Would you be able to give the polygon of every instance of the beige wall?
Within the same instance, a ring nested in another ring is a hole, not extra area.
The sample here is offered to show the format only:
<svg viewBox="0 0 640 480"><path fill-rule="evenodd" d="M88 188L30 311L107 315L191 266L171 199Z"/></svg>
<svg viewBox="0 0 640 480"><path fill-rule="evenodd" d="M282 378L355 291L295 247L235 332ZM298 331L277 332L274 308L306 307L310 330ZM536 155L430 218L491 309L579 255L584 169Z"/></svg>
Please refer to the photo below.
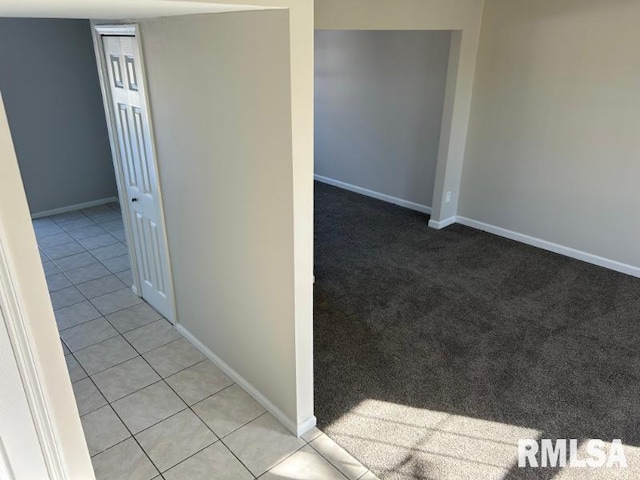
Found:
<svg viewBox="0 0 640 480"><path fill-rule="evenodd" d="M290 64L290 87L292 147L292 178L293 208L293 237L295 318L294 316L296 395L298 432L312 425L314 420L313 413L313 152L314 134L313 101L314 91L313 64L314 2L297 0L253 0L250 4L271 8L284 8L289 12ZM226 5L242 5L244 0L225 0Z"/></svg>
<svg viewBox="0 0 640 480"><path fill-rule="evenodd" d="M456 216L462 167L466 142L472 90L483 5L484 0L315 0L315 28L325 30L453 30L441 133L432 206L432 218L436 223ZM452 201L445 203L444 198L447 191L452 191Z"/></svg>
<svg viewBox="0 0 640 480"><path fill-rule="evenodd" d="M315 29L393 30L415 30L428 29L439 30L464 29L479 28L482 11L483 0L315 0Z"/></svg>
<svg viewBox="0 0 640 480"><path fill-rule="evenodd" d="M289 14L287 10L261 11L167 18L141 21L141 31L158 155L159 169L173 271L178 322L286 415L292 425L297 425L296 358L295 329L292 138L289 39Z"/></svg>
<svg viewBox="0 0 640 480"><path fill-rule="evenodd" d="M486 0L459 210L460 215L634 266L640 267L640 134L640 60L634 49L640 42L640 2L625 0L597 1L573 0Z"/></svg>

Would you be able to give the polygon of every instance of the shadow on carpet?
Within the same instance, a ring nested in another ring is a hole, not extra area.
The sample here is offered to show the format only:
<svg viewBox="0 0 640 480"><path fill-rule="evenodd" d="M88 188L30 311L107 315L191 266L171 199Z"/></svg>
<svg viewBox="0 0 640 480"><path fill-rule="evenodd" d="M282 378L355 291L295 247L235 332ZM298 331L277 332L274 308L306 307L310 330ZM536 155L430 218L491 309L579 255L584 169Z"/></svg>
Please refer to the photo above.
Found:
<svg viewBox="0 0 640 480"><path fill-rule="evenodd" d="M427 228L428 216L322 184L315 184L315 408L320 428L383 479L541 479L640 478L640 332L640 280L459 225L438 231ZM629 466L626 470L517 468L517 443L520 438L566 438L586 439L623 440Z"/></svg>

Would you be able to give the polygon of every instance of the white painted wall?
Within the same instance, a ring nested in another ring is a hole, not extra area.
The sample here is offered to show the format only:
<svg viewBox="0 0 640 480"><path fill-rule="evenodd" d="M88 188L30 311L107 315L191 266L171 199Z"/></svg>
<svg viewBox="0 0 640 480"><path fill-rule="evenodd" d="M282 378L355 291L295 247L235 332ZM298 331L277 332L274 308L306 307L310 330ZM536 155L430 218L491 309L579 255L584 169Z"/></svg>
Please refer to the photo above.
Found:
<svg viewBox="0 0 640 480"><path fill-rule="evenodd" d="M477 51L484 0L315 0L315 28L322 30L453 30L445 94L445 104L443 113L434 192L432 204L432 221L439 222L454 217L457 211L461 174L465 150ZM451 202L445 203L445 197L448 191L452 192Z"/></svg>
<svg viewBox="0 0 640 480"><path fill-rule="evenodd" d="M406 201L419 206L430 208L433 196L451 36L450 31L317 31L315 37L315 174Z"/></svg>
<svg viewBox="0 0 640 480"><path fill-rule="evenodd" d="M0 18L0 83L26 194L32 214L110 198L118 196L98 78L89 22L85 20L17 18Z"/></svg>
<svg viewBox="0 0 640 480"><path fill-rule="evenodd" d="M140 24L154 126L169 245L172 262L178 323L238 374L282 413L288 428L297 429L301 412L312 417L313 404L301 406L297 382L295 292L291 73L290 66L289 15L286 9L144 20ZM312 383L312 375L302 380Z"/></svg>
<svg viewBox="0 0 640 480"><path fill-rule="evenodd" d="M633 1L535 0L486 0L459 212L462 216L640 268L640 134L640 59L633 46L640 44L640 3Z"/></svg>

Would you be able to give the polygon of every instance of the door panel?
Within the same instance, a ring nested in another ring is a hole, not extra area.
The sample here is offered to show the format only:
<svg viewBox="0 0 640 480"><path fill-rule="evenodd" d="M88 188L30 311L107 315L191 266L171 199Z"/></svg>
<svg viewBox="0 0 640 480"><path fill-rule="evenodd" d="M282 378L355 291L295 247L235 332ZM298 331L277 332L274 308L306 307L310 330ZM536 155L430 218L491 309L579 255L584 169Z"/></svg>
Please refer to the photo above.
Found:
<svg viewBox="0 0 640 480"><path fill-rule="evenodd" d="M144 97L144 84L137 53L135 36L103 36L103 41L109 84L115 115L117 142L130 213L132 241L135 252L143 298L166 317L172 320L172 311L171 284L168 280L169 268L160 203L148 112Z"/></svg>

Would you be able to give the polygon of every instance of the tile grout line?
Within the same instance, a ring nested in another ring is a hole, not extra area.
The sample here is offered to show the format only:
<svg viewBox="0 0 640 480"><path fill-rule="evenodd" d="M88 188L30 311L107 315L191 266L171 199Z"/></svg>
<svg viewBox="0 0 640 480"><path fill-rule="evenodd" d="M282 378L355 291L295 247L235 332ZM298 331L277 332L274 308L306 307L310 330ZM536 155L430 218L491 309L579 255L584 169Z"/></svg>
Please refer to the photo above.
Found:
<svg viewBox="0 0 640 480"><path fill-rule="evenodd" d="M156 373L160 379L159 381L155 382L152 384L137 390L136 392L132 392L132 393L128 395L132 395L134 393L138 392L144 388L146 388L149 386L154 385L161 382L165 385L183 402L186 407L185 409L182 409L174 414L175 415L184 411L187 409L191 410L189 406L173 389L165 380L165 378L147 361L148 360L141 355L143 354L139 354L140 358L149 366L150 369ZM111 407L116 414L120 420L130 432L132 436L142 451L156 469L159 473L161 475L163 473L153 461L150 456L142 446L138 440L135 436L130 430L129 428L118 414L115 408ZM121 335L124 340L130 345L132 349L138 353L139 353L137 349L133 346L130 341L123 336L125 335ZM159 424L160 423L165 420L167 419L165 418L165 419L159 421L152 425L151 425L144 429L137 433L140 433L145 430ZM218 438L218 436L212 431L214 435L214 437ZM175 465L177 465L183 462L179 462ZM106 321L110 323L108 319ZM168 416L170 417L166 417L169 418L172 416ZM168 343L172 343L174 342L170 342ZM194 413L196 412L191 411ZM108 399L107 402L109 402ZM159 348L161 347L156 347ZM186 367L189 368L191 367ZM180 372L175 372L178 373Z"/></svg>
<svg viewBox="0 0 640 480"><path fill-rule="evenodd" d="M72 285L102 316L73 326L67 329L59 330L59 333L65 330L79 326L95 320L104 319L117 333L117 334L85 347L74 352L68 346L64 340L60 339L67 347L71 355L87 376L87 377L71 383L76 383L88 378L107 404L83 414L82 417L107 406L112 410L130 435L129 437L93 455L92 458L132 438L160 475L172 469L218 442L220 442L247 471L254 479L259 478L242 461L228 445L223 441L228 437L245 426L268 414L266 410L259 415L234 429L221 437L216 434L209 426L195 411L193 407L237 384L233 382L229 385L206 397L191 405L188 404L166 380L166 379L178 374L183 371L193 367L193 366L207 361L206 358L169 375L165 377L160 374L147 360L144 355L158 349L183 339L184 337L174 340L158 346L142 354L109 320L106 315L99 311L96 306L77 286L86 283L120 273L111 271L101 260L96 257L82 244L72 237L74 241L85 250L77 254L87 253L97 260L97 264L101 265L109 270L110 274L83 282L78 284L72 281L66 274L67 272L61 270L61 273L69 280ZM136 435L156 426L166 420L188 410L212 433L217 440L190 455L174 465L162 472L149 456L136 437ZM114 403L142 390L150 386L157 384L161 382L169 388L183 403L185 407L177 412L147 427L135 434L124 421L113 406ZM144 361L159 378L159 380L117 399L112 402L108 400L95 382L93 376L139 357ZM120 336L137 354L136 356L90 375L84 368L77 358L75 353L87 348L94 346L104 341L109 340ZM304 444L271 466L264 472L259 475L263 475L285 461L303 448L308 445L323 458L336 468L332 463L319 452L311 446L309 442L299 437L303 440ZM123 308L110 313L109 315L131 308L140 304L139 303ZM150 324L161 319L167 320L163 317L145 325L142 325L125 333L145 327ZM105 230L105 232L113 237L117 242L113 244L105 245L106 246L114 245L118 243L122 243L109 232ZM91 218L84 214L82 215L94 222L95 225L102 226ZM127 290L125 288L104 294L108 295L117 291ZM59 224L52 219L54 223L63 230ZM71 306L76 305L85 301L73 304L67 306ZM55 265L59 268L53 259L50 259ZM47 252L42 252L48 257ZM346 478L340 471L339 473ZM176 326L172 325L174 330ZM63 232L68 234L68 231Z"/></svg>
<svg viewBox="0 0 640 480"><path fill-rule="evenodd" d="M86 299L81 302L79 302L72 304L68 305L64 307L59 308L59 309L54 309L54 314L56 310L60 310L60 309L72 306L76 305L85 301L89 301L93 307L97 309L91 300L81 291L77 288L77 284L66 274L70 272L71 271L76 270L78 269L67 270L69 271L63 271L55 262L55 260L51 260L65 277L78 292ZM114 275L115 275L115 272L111 272L108 267L105 266L101 261L91 254L89 250L87 250L84 246L80 244L76 241L77 244L84 249L84 252L79 252L76 254L68 255L71 256L79 254L86 253L87 253L96 260L97 264L100 264ZM81 214L92 221L97 225L99 226L95 221L86 215L84 213L80 212ZM107 277L108 275L103 276L105 277L99 277L95 279ZM57 224L57 222L56 221L52 219L53 222ZM94 264L91 264L84 267L89 266ZM62 258L68 258L66 257L59 257ZM77 267L80 268L85 268L83 267ZM101 311L100 313L104 316ZM46 252L44 252L45 254L46 256ZM81 283L85 283L87 282L83 282ZM50 294L53 292L49 292ZM51 217L46 217L49 218ZM88 280L91 281L93 280ZM68 288L70 287L65 287ZM117 312L112 312L115 313ZM82 322L85 323L87 322ZM73 327L68 327L71 328Z"/></svg>
<svg viewBox="0 0 640 480"><path fill-rule="evenodd" d="M113 412L130 435L131 436L119 443L121 443L131 438L137 444L141 451L158 473L158 475L163 474L147 453L139 442L135 435L129 427L124 421L110 402L105 398L106 402L107 400L108 405ZM112 445L112 446L95 455L96 456L100 453L105 452L116 445ZM102 393L96 384L96 388ZM158 381L153 384L158 383Z"/></svg>
<svg viewBox="0 0 640 480"><path fill-rule="evenodd" d="M136 440L135 436L129 427L120 416L116 410L113 406L112 402L109 401L104 395L101 390L95 383L95 382L90 374L85 370L85 373L87 373L88 377L103 397L107 403L107 404L111 409L122 424L129 433L131 438L134 440L142 452L150 462L151 464L155 469L158 473L160 476L162 472L160 470L157 466L149 456L137 439ZM138 356L144 361L148 364L142 355L140 355L138 351L131 344L111 323L105 316L103 317L109 324L109 325L117 331L119 336L123 338L125 342L127 342L133 350L135 352L139 354L136 356ZM126 362L127 361L132 360L137 357L133 357L133 358L126 360L125 361L108 368L100 371L101 372L96 372L92 375L95 375L102 372L121 364ZM151 385L161 382L159 381L163 381L162 376L158 375L161 379L157 382L155 382ZM84 368L77 358L76 359L84 371ZM89 301L88 297L87 299L93 306L93 303ZM109 449L104 449L103 452L108 450ZM111 448L116 445L112 445L114 446L108 447ZM110 337L112 338L116 338L115 335L114 337ZM139 391L143 389L141 389L136 390ZM100 452L95 455L97 455L102 452ZM149 365L152 369L154 368ZM127 439L126 439L122 441L129 440ZM80 293L84 296L82 292ZM111 312L114 313L118 313L116 312ZM95 309L95 304L94 307ZM123 310L125 309L120 309ZM73 356L73 351L72 354ZM74 357L75 359L75 354ZM147 387L142 387L145 388Z"/></svg>
<svg viewBox="0 0 640 480"><path fill-rule="evenodd" d="M269 413L266 409L265 411L256 417L248 421L242 425L238 427L232 431L221 437L202 419L192 407L204 401L237 384L234 382L226 387L208 396L196 403L192 406L185 402L179 394L173 388L166 380L166 379L190 368L200 363L207 361L206 357L203 360L178 371L166 377L164 377L144 358L143 354L139 354L139 355L155 373L159 376L161 380L150 385L154 385L162 381L186 406L188 408L183 409L168 417L146 428L139 433L155 426L169 418L188 409L196 416L205 427L213 433L213 434L224 446L252 476L256 479L258 478L242 461L224 441L224 439L228 437L235 432L261 417ZM272 466L266 471L259 475L262 475L270 470L280 463L285 460L305 446L309 443L302 439L305 443L299 448L283 459ZM205 447L191 455L182 460L175 465L166 470L167 471L182 463L198 453L212 445L217 442L215 442ZM182 335L181 338L177 339L155 348L146 353L150 352L157 349L184 339ZM121 398L125 398L130 395L139 391L147 387L143 387L129 394ZM139 353L137 349L125 338L125 339L135 351Z"/></svg>
<svg viewBox="0 0 640 480"><path fill-rule="evenodd" d="M186 402L182 398L173 388L167 381L166 383L166 378L168 378L192 367L197 364L207 360L205 357L201 362L196 362L196 363L178 371L164 378L150 363L141 353L140 356L155 373L159 376L161 380L187 407L176 414L186 410L187 409L191 411L191 412L207 429L213 433L213 434L225 447L240 463L254 478L257 478L251 471L236 455L222 440L223 437L218 436L208 424L202 420L202 419L193 409L190 405ZM209 396L200 401L203 401L209 398L234 385L235 385L235 381L232 384ZM165 344L155 348L160 348L183 339L185 338L181 334L181 338ZM197 452L190 456L186 458L179 462L175 465L170 468L173 468L182 463L193 456L199 452ZM256 419L254 418L240 427L233 431L235 431L243 427ZM137 352L137 350L125 337L125 341L127 341L133 349ZM150 428L160 423L167 419L163 419L155 424L146 428ZM268 412L262 412L264 413L255 418L258 418ZM212 444L204 448L207 448L214 444ZM145 451L145 454L149 455ZM199 401L195 404L200 403ZM153 348L150 352L154 350ZM159 383L158 381L154 383ZM144 450L141 445L142 450ZM161 474L164 472L160 472ZM160 471L160 469L157 470Z"/></svg>
<svg viewBox="0 0 640 480"><path fill-rule="evenodd" d="M91 374L88 373L85 368L75 355L75 353L84 349L84 348L88 348L102 342L103 341L108 340L112 338L116 338L117 336L121 336L142 359L146 362L146 361L142 356L119 331L109 321L106 317L107 316L101 313L93 303L81 290L77 288L77 284L68 276L66 272L59 268L58 265L54 263L56 266L72 285L85 299L85 301L88 301L102 316L88 321L68 328L73 328L89 322L94 320L103 319L117 332L117 335L102 340L91 345L87 346L82 349L77 350L73 352L62 338L60 338L67 348L69 350L70 354L82 369L87 376L86 378L88 378L99 393L107 403L107 404L118 418L127 430L131 436L130 438L133 437L136 442L145 455L149 459L151 463L156 469L156 471L160 473L160 471L146 453L133 434L129 428L117 413L113 407L111 402L105 397L101 390L97 385L94 380ZM83 245L76 241L84 250L84 252L78 252L81 253L89 253L92 257L96 259L97 263L101 265L108 270L115 276L115 272L111 272L104 264L87 250ZM100 408L105 407L103 406L88 412L85 412L81 417L88 414L98 410ZM116 313L130 307L127 307L113 312L109 313L111 314ZM68 305L71 306L76 305L84 302L79 302L76 304ZM58 332L59 334L63 331L58 328ZM93 219L89 219L92 221L99 226ZM98 452L93 456L97 455L103 452ZM94 375L102 372L100 371L93 374ZM124 361L119 364L124 363L129 360ZM97 279L105 277L109 275L105 275L104 277L97 278ZM86 214L85 217L90 218ZM51 220L55 223L55 220ZM82 266L78 268L83 268ZM85 281L81 283L86 283ZM62 330L67 330L66 328ZM107 369L101 371L109 370ZM163 378L159 375L161 379ZM83 379L77 381L85 380ZM60 257L63 258L65 257ZM93 280L88 280L91 281ZM64 308L66 307L61 307ZM132 357L135 358L137 357ZM131 360L133 359L128 359ZM111 368L113 367L108 367ZM103 450L104 451L107 449ZM46 256L46 252L45 253Z"/></svg>
<svg viewBox="0 0 640 480"><path fill-rule="evenodd" d="M339 466L335 464L326 456L311 444L313 442L308 442L308 446L313 450L331 465L342 475L348 480L348 477L340 470ZM364 466L361 462L348 452L336 442L334 440L327 436L330 440L345 451L348 455L359 463L368 471L368 467ZM358 476L355 480L359 479L368 472L364 472L362 475ZM314 439L315 440L320 437L320 435ZM323 433L321 434L327 435Z"/></svg>

